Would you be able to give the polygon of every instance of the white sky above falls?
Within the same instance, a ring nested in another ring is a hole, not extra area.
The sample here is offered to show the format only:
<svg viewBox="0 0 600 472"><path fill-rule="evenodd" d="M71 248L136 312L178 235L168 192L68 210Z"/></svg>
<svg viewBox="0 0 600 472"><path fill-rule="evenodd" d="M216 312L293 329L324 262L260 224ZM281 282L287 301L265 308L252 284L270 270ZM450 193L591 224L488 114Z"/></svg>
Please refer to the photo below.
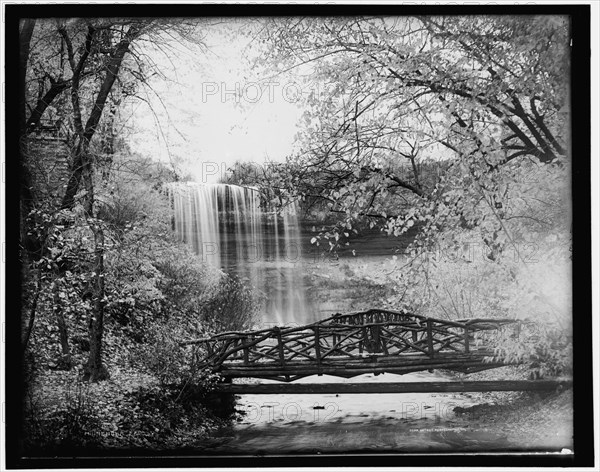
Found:
<svg viewBox="0 0 600 472"><path fill-rule="evenodd" d="M219 24L201 28L207 48L174 43L161 46L161 51L147 47L146 53L156 62L165 78L155 77L150 84L153 90L141 90L137 93L143 100L136 100L130 105L128 125L133 128L129 140L133 151L165 162L172 161L180 168L191 173L197 182L215 182L228 167L238 160L255 162L259 165L272 161L283 161L292 150L297 122L302 112L295 94L299 87L288 79L258 76L251 68L251 60L260 53L250 36L240 34L241 25L227 20L228 24Z"/></svg>

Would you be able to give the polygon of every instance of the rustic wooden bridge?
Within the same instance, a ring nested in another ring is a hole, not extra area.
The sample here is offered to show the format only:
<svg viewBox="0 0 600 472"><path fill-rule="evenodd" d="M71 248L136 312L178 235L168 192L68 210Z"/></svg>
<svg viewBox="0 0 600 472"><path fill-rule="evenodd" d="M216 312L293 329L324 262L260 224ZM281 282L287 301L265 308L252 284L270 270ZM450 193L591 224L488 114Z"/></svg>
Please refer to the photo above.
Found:
<svg viewBox="0 0 600 472"><path fill-rule="evenodd" d="M571 380L535 380L375 383L301 383L233 384L230 379L248 377L290 382L308 376L325 374L347 378L367 373L390 373L401 374L418 371L440 369L469 373L508 365L497 357L490 340L502 329L507 336L517 337L529 323L510 319L485 319L441 320L404 312L376 309L366 311L347 314L338 314L326 319L300 327L279 327L247 332L224 332L211 337L180 342L190 348L194 368L209 369L221 375L225 381L217 390L222 392L267 394L288 393L384 393L546 390L571 386Z"/></svg>
<svg viewBox="0 0 600 472"><path fill-rule="evenodd" d="M374 309L363 312L335 315L324 320L300 327L277 327L249 332L228 332L197 340L185 341L181 344L191 346L195 365L218 373L226 379L249 377L279 380L289 382L306 376L326 374L348 378L367 373L379 374L384 372L400 374L424 370L443 369L469 373L506 365L495 358L489 340L491 332L511 326L516 331L520 325L511 319L473 319L453 321L430 318L410 313Z"/></svg>

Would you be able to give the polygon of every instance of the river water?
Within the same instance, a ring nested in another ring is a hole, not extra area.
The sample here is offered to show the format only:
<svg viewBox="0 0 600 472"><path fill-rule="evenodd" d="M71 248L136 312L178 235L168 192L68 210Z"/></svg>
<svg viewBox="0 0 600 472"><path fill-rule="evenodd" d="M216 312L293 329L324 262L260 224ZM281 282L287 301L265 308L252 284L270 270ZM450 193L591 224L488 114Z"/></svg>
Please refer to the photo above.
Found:
<svg viewBox="0 0 600 472"><path fill-rule="evenodd" d="M416 452L493 451L514 449L517 445L512 445L503 434L488 430L484 424L473 424L453 412L456 406L467 407L478 403L469 393L404 393L400 394L291 394L263 395L247 394L238 396L238 410L241 416L233 427L225 431L208 445L207 450L215 453L263 455L280 454L308 454L354 452ZM304 378L296 382L309 383L387 382L437 382L451 379L443 374L423 372L403 375L383 374L376 376L369 374L347 379L323 375Z"/></svg>

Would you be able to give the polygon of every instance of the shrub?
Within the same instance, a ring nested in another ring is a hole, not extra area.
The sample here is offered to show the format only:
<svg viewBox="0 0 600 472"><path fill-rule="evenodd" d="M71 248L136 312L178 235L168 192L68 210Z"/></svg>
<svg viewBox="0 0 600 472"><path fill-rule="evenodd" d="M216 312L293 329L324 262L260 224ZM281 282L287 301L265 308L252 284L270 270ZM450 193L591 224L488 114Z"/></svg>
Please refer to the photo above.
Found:
<svg viewBox="0 0 600 472"><path fill-rule="evenodd" d="M157 385L141 379L133 380L127 375L116 382L109 381L91 385L61 377L41 386L36 395L31 395L27 404L25 422L24 455L66 455L91 452L117 448L129 449L138 447L147 449L178 448L190 446L202 439L211 431L224 425L224 421L209 408L205 388L191 387L182 392L179 385ZM58 386L64 390L65 394L52 395L48 388L54 389Z"/></svg>
<svg viewBox="0 0 600 472"><path fill-rule="evenodd" d="M521 363L526 367L531 379L536 379L545 377L572 376L572 337L563 329L555 324L549 323L528 323L520 327L517 336L511 333L511 328L504 330L492 341L495 345L495 358L510 363Z"/></svg>
<svg viewBox="0 0 600 472"><path fill-rule="evenodd" d="M201 319L200 306L204 300L217 290L216 286L223 275L221 271L207 266L200 259L187 248L182 246L177 254L173 249L170 253L164 253L152 262L161 275L158 287L163 295L161 309L164 314L163 319L174 318L183 318L190 322L197 322Z"/></svg>
<svg viewBox="0 0 600 472"><path fill-rule="evenodd" d="M514 337L501 333L494 339L489 339L496 345L496 357L507 362L519 362L526 366L532 378L570 374L572 359L572 340L570 329L572 313L571 266L569 255L569 238L562 233L554 238L540 238L538 243L506 244L493 260L486 256L489 248L484 244L477 242L477 233L464 231L459 234L441 234L434 249L414 254L410 270L398 271L395 275L400 296L392 299L396 307L403 305L421 314L444 319L484 318L510 318L530 323L536 332ZM406 263L403 259L398 264L401 268Z"/></svg>
<svg viewBox="0 0 600 472"><path fill-rule="evenodd" d="M260 305L260 300L258 295L250 288L243 284L241 280L236 276L232 275L225 275L221 280L214 293L210 294L208 298L204 300L200 308L202 318L215 332L230 331L238 331L250 329L256 319Z"/></svg>
<svg viewBox="0 0 600 472"><path fill-rule="evenodd" d="M207 435L208 431L224 424L207 409L203 402L205 397L203 391L196 389L190 389L187 395L182 395L178 387L163 386L157 387L142 388L127 395L124 400L122 417L118 425L119 433L123 436L125 445L154 449L192 446Z"/></svg>
<svg viewBox="0 0 600 472"><path fill-rule="evenodd" d="M77 382L74 387L71 385L65 389L63 402L49 407L42 404L42 399L31 396L26 404L24 425L25 435L25 450L30 451L42 451L46 453L53 451L74 451L97 444L98 434L102 429L102 422L97 410L91 404L85 390L85 386L81 382Z"/></svg>
<svg viewBox="0 0 600 472"><path fill-rule="evenodd" d="M191 385L204 388L210 390L218 378L214 375L202 369L198 362L202 357L202 345L182 345L181 341L191 338L185 327L173 321L168 323L154 324L149 330L149 341L135 349L134 359L146 370L158 379L161 385L179 385L182 390Z"/></svg>

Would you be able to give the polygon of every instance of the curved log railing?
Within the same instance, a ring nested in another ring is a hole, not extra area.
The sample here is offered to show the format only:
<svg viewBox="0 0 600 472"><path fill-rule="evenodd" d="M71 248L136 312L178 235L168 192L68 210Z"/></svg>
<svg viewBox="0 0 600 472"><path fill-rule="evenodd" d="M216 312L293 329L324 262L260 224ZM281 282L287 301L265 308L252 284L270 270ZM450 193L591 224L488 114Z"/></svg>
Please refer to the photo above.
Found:
<svg viewBox="0 0 600 472"><path fill-rule="evenodd" d="M197 347L193 351L195 365L209 368L227 378L242 377L269 378L288 381L314 374L327 374L350 378L365 373L404 373L422 370L447 369L465 372L472 372L505 365L493 359L494 353L488 342L488 332L519 323L512 319L472 319L453 321L430 318L405 312L373 309L363 312L336 315L318 322L298 327L278 327L248 332L226 332L207 338L185 341L180 344Z"/></svg>

